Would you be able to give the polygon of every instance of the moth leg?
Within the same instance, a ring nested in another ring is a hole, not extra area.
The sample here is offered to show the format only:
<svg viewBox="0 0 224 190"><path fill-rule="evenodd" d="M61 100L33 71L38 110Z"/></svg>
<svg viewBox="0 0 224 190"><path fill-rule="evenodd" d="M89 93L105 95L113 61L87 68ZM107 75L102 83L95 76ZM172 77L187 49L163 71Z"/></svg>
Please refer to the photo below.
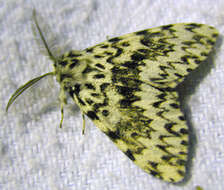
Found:
<svg viewBox="0 0 224 190"><path fill-rule="evenodd" d="M85 115L82 113L83 126L82 131L83 136L85 132Z"/></svg>
<svg viewBox="0 0 224 190"><path fill-rule="evenodd" d="M60 126L58 127L62 128L62 125L64 117L64 113L63 104L61 104L61 115Z"/></svg>
<svg viewBox="0 0 224 190"><path fill-rule="evenodd" d="M61 108L61 117L60 124L60 128L62 128L62 125L64 117L64 105L67 104L67 99L65 93L64 88L60 88L60 92L59 97Z"/></svg>

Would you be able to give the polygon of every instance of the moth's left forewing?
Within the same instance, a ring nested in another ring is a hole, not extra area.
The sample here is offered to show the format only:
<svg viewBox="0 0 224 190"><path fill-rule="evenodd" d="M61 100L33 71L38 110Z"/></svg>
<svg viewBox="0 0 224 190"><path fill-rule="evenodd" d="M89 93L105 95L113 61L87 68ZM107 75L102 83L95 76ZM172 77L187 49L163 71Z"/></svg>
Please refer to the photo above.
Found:
<svg viewBox="0 0 224 190"><path fill-rule="evenodd" d="M172 24L145 30L116 37L97 45L97 46L87 49L87 53L92 53L93 59L97 58L92 65L95 63L105 64L110 69L115 66L124 69L133 69L137 67L141 73L139 75L143 81L160 87L168 86L173 88L183 81L185 76L189 74L192 70L196 69L201 62L205 60L213 48L219 32L213 27L204 24L186 23L180 23L178 24Z"/></svg>

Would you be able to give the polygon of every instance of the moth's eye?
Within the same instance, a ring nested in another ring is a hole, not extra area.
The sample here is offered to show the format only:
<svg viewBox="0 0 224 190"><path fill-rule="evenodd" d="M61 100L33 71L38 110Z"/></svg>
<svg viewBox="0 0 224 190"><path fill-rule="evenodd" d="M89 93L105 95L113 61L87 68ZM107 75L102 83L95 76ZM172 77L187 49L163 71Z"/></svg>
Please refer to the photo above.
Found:
<svg viewBox="0 0 224 190"><path fill-rule="evenodd" d="M72 76L73 75L69 74L65 73L67 74L60 74L60 82L66 83L71 80Z"/></svg>
<svg viewBox="0 0 224 190"><path fill-rule="evenodd" d="M68 64L68 61L66 60L62 60L58 62L58 65L60 65L64 67Z"/></svg>

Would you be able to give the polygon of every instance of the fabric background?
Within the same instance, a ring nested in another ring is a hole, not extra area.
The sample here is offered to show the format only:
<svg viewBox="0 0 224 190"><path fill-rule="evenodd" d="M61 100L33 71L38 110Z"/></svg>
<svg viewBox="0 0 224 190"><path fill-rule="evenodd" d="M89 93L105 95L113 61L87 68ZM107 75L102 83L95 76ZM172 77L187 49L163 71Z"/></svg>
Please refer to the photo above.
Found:
<svg viewBox="0 0 224 190"><path fill-rule="evenodd" d="M156 190L160 189L175 190L193 190L198 184L206 190L219 190L224 189L224 91L224 47L223 43L224 21L224 0L159 0L155 1L149 0L140 1L136 0L53 0L49 1L43 0L33 1L19 0L0 0L0 114L0 190L78 190L82 189L91 190L140 190L145 189ZM191 168L185 183L181 185L168 184L151 176L144 172L135 165L87 118L85 136L81 135L82 127L82 119L79 109L71 100L66 108L63 128L59 129L60 115L60 106L58 102L59 85L51 78L46 78L22 95L10 109L8 114L5 113L5 108L10 95L21 85L33 78L52 70L52 63L46 57L41 54L32 34L31 25L33 7L42 15L44 21L51 26L52 32L60 36L60 45L62 51L67 47L78 50L83 49L103 41L109 37L113 37L140 30L171 23L184 22L206 23L215 27L219 30L220 34L214 59L204 66L213 65L206 72L202 71L202 75L194 88L190 85L184 92L191 92L187 99L187 115L196 139L193 143L194 151Z"/></svg>

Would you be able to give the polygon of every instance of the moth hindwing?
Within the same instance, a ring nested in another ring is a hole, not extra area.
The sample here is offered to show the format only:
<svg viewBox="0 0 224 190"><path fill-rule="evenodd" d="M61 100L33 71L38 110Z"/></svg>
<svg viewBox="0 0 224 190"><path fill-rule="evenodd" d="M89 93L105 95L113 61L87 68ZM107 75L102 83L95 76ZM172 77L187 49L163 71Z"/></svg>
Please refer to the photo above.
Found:
<svg viewBox="0 0 224 190"><path fill-rule="evenodd" d="M63 115L63 104L66 100L65 91L69 93L75 102L80 108L84 114L88 116L94 123L100 129L137 165L149 174L169 182L175 183L183 180L186 170L186 164L188 157L188 144L189 140L188 129L184 116L180 109L180 105L175 87L193 70L197 68L200 63L205 60L214 46L218 33L216 29L208 25L192 23L181 23L167 25L128 34L110 39L93 47L88 48L82 51L70 51L57 58L50 54L50 58L54 61L54 72L48 73L30 81L18 89L12 96L7 107L8 108L18 95L38 80L47 75L55 75L61 89L60 95L60 99L62 103L62 117ZM50 48L46 47L49 52Z"/></svg>

